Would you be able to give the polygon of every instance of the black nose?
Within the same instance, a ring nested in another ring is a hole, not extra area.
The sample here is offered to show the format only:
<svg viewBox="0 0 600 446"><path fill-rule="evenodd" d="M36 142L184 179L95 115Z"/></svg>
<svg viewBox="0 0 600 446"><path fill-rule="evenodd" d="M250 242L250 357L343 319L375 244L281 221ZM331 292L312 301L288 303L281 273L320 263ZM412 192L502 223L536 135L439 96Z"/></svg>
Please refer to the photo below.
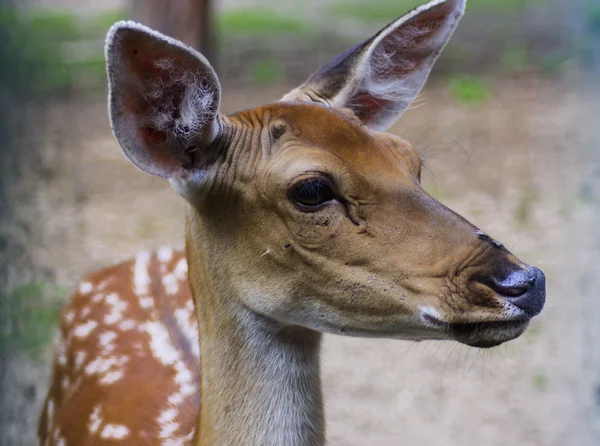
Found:
<svg viewBox="0 0 600 446"><path fill-rule="evenodd" d="M513 271L501 280L493 278L485 284L506 298L505 299L525 312L528 317L532 317L540 313L543 308L545 301L545 276L542 271L534 267L527 269L521 269Z"/></svg>

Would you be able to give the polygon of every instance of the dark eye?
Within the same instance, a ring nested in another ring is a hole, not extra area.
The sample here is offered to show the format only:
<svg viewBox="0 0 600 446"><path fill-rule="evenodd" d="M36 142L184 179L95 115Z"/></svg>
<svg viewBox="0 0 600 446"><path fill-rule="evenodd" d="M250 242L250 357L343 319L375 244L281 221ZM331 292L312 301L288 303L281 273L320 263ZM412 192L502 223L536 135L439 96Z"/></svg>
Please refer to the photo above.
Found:
<svg viewBox="0 0 600 446"><path fill-rule="evenodd" d="M334 199L335 195L328 181L320 179L312 179L304 182L294 187L290 192L290 199L302 207L314 208Z"/></svg>

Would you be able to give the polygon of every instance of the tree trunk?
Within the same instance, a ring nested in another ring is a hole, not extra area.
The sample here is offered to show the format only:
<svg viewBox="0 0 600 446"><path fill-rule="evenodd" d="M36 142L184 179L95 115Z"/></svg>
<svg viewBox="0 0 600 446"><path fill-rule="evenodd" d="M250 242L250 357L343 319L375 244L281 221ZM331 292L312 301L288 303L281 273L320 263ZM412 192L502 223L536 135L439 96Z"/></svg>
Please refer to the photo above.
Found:
<svg viewBox="0 0 600 446"><path fill-rule="evenodd" d="M214 52L212 34L212 13L210 0L131 0L133 18L141 23L186 43L199 51L212 62Z"/></svg>

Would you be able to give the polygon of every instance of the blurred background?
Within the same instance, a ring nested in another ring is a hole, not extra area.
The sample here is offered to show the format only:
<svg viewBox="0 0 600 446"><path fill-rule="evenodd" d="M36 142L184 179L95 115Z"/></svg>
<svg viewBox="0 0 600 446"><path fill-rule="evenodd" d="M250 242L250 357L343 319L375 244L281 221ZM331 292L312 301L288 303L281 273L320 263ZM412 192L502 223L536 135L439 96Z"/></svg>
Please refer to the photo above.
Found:
<svg viewBox="0 0 600 446"><path fill-rule="evenodd" d="M600 446L600 85L600 2L596 0L470 0L466 15L417 103L391 130L412 142L429 165L423 182L429 192L504 243L521 258L540 267L548 277L548 305L524 336L497 349L480 351L453 343L381 341L327 337L323 354L329 444L334 445L481 445ZM0 445L33 445L41 402L47 389L57 313L78 279L87 272L127 258L142 249L183 244L183 204L166 182L139 172L125 160L111 134L107 120L103 37L113 21L131 17L191 44L209 56L222 80L225 113L276 100L340 51L365 38L422 1L416 0L304 0L300 2L269 0L14 0L0 0L0 357Z"/></svg>

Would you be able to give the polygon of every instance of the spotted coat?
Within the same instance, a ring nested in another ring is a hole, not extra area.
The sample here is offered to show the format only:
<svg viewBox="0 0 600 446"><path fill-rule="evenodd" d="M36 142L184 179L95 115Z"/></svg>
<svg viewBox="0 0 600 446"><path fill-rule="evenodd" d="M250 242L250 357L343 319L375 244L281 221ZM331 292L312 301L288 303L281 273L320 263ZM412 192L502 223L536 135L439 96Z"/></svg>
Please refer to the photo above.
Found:
<svg viewBox="0 0 600 446"><path fill-rule="evenodd" d="M139 444L172 446L193 444L200 403L199 384L199 349L197 325L191 293L187 279L187 264L184 253L166 247L154 252L142 252L133 260L94 273L82 282L62 313L59 332L57 336L52 384L45 402L39 425L40 446Z"/></svg>

